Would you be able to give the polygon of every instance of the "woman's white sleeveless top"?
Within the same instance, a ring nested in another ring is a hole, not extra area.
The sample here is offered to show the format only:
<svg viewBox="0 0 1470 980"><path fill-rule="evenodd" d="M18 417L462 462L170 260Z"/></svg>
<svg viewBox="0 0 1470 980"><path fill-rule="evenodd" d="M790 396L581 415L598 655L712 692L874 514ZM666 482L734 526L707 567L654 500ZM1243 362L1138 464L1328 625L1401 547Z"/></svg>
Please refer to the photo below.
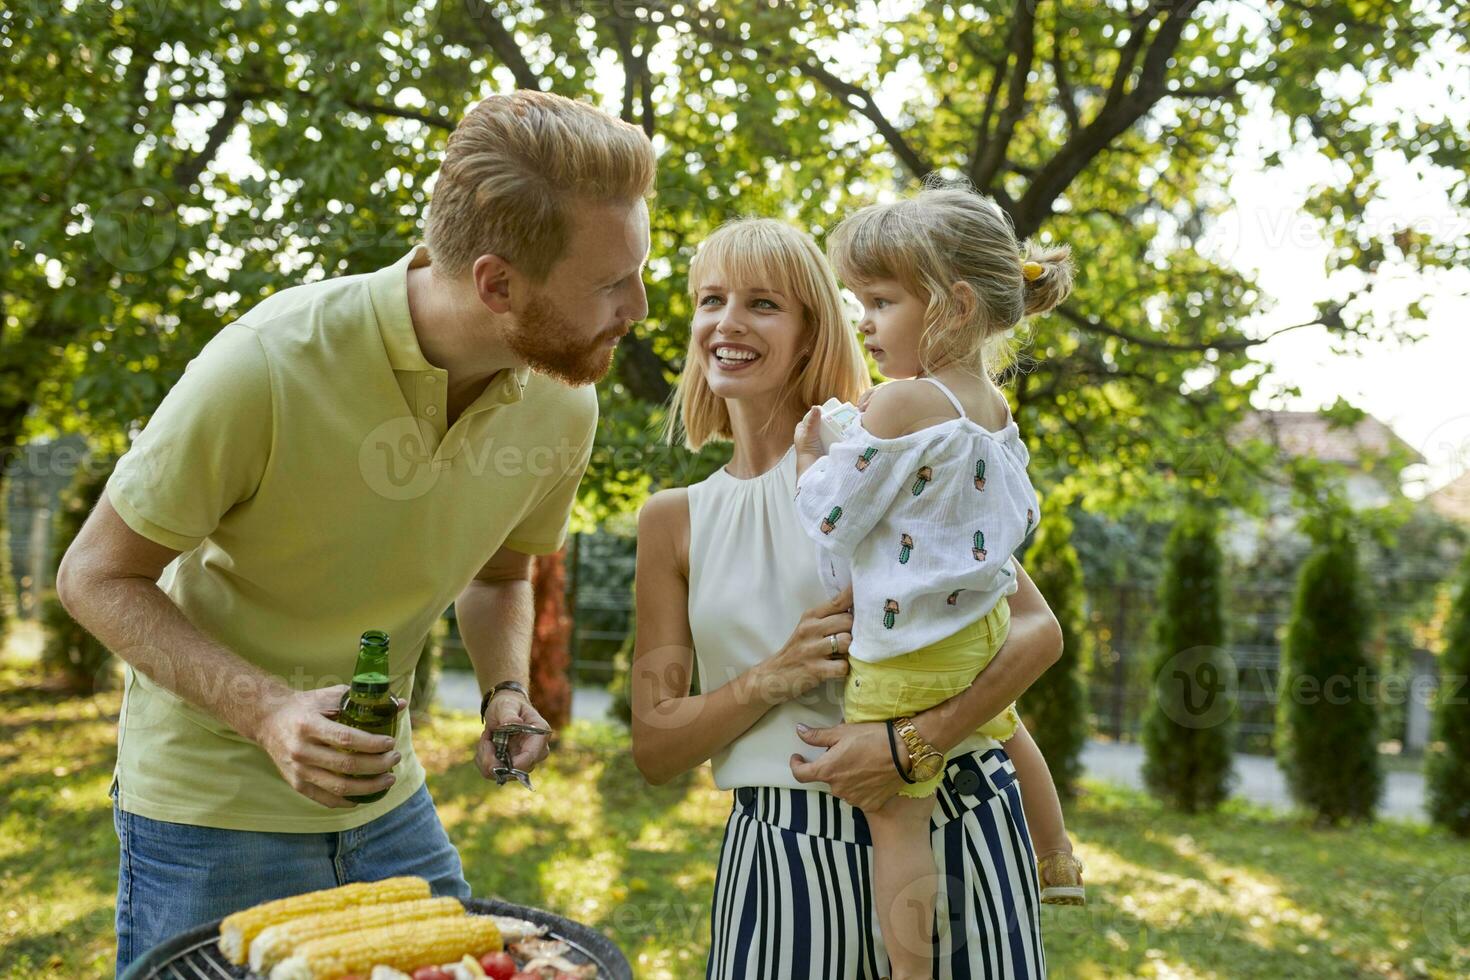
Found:
<svg viewBox="0 0 1470 980"><path fill-rule="evenodd" d="M722 469L688 489L690 519L688 613L701 692L713 691L781 650L806 610L828 602L814 551L798 523L795 505L795 447L771 470L750 479L735 478ZM826 783L800 784L790 772L789 759L794 752L814 761L824 750L802 742L794 729L798 721L817 728L841 723L843 682L833 681L770 708L761 719L711 759L717 787L770 786L827 790ZM972 736L947 755L997 745L985 736Z"/></svg>

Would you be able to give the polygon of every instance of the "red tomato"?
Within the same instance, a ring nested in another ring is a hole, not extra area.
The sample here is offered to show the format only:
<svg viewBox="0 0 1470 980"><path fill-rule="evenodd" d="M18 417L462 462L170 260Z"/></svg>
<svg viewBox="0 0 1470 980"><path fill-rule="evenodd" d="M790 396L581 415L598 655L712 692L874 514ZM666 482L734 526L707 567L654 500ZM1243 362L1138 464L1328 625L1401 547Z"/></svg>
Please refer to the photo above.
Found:
<svg viewBox="0 0 1470 980"><path fill-rule="evenodd" d="M452 975L439 968L438 966L425 966L417 969L412 973L412 980L453 980Z"/></svg>
<svg viewBox="0 0 1470 980"><path fill-rule="evenodd" d="M480 959L480 965L490 980L508 980L518 971L513 957L509 953L502 951L497 951L484 954Z"/></svg>

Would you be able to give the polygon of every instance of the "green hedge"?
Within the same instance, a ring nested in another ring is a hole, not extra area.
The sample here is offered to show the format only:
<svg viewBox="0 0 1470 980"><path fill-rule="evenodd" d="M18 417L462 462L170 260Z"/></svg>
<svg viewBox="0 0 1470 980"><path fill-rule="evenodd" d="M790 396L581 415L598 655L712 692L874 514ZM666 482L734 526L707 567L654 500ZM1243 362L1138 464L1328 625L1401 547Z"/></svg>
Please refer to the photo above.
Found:
<svg viewBox="0 0 1470 980"><path fill-rule="evenodd" d="M1376 745L1379 731L1375 693L1366 683L1375 677L1366 646L1370 625L1356 541L1342 523L1332 523L1316 533L1316 545L1301 569L1282 657L1276 735L1277 757L1295 799L1324 823L1371 818L1382 788L1382 774Z"/></svg>
<svg viewBox="0 0 1470 980"><path fill-rule="evenodd" d="M1045 758L1062 799L1074 799L1077 781L1082 775L1082 751L1089 733L1089 704L1085 677L1091 658L1091 636L1086 627L1082 568L1072 541L1073 523L1059 507L1057 516L1048 516L1040 527L1024 561L1026 569L1058 619L1063 635L1063 656L1030 687L1018 703L1025 723Z"/></svg>
<svg viewBox="0 0 1470 980"><path fill-rule="evenodd" d="M1458 594L1451 609L1444 651L1440 661L1440 683L1431 742L1425 761L1429 812L1432 820L1460 836L1470 836L1470 686L1465 683L1470 674L1470 553L1466 554L1460 570Z"/></svg>
<svg viewBox="0 0 1470 980"><path fill-rule="evenodd" d="M1223 607L1223 563L1215 512L1203 504L1183 509L1166 543L1154 630L1154 649L1149 672L1152 682L1141 729L1145 753L1143 777L1150 792L1170 806L1189 813L1214 809L1229 796L1237 683L1235 664L1225 649L1227 636Z"/></svg>

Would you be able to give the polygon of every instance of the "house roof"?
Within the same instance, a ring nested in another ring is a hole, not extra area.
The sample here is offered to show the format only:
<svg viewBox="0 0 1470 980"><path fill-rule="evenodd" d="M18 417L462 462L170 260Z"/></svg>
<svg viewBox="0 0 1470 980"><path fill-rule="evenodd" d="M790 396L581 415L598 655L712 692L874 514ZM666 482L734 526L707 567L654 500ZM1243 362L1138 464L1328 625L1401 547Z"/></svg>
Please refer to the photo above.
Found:
<svg viewBox="0 0 1470 980"><path fill-rule="evenodd" d="M1461 475L1427 496L1426 501L1437 513L1449 519L1470 523L1470 470L1466 470Z"/></svg>
<svg viewBox="0 0 1470 980"><path fill-rule="evenodd" d="M1363 455L1383 456L1394 450L1409 452L1409 463L1425 463L1421 454L1402 439L1386 424L1370 415L1365 415L1356 425L1337 427L1316 411L1262 411L1247 415L1232 431L1233 439L1260 438L1272 443L1292 457L1305 457L1356 466Z"/></svg>

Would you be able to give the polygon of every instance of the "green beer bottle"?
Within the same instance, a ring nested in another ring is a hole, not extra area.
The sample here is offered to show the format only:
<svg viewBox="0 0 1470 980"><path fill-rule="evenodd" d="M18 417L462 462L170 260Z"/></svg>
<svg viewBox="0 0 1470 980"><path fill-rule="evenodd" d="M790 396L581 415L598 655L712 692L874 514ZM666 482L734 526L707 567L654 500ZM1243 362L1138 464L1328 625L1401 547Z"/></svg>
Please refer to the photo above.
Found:
<svg viewBox="0 0 1470 980"><path fill-rule="evenodd" d="M371 734L395 736L397 707L389 690L389 636L380 630L369 630L362 634L352 681L342 700L338 722ZM345 798L358 803L369 803L381 799L389 791L385 790Z"/></svg>

